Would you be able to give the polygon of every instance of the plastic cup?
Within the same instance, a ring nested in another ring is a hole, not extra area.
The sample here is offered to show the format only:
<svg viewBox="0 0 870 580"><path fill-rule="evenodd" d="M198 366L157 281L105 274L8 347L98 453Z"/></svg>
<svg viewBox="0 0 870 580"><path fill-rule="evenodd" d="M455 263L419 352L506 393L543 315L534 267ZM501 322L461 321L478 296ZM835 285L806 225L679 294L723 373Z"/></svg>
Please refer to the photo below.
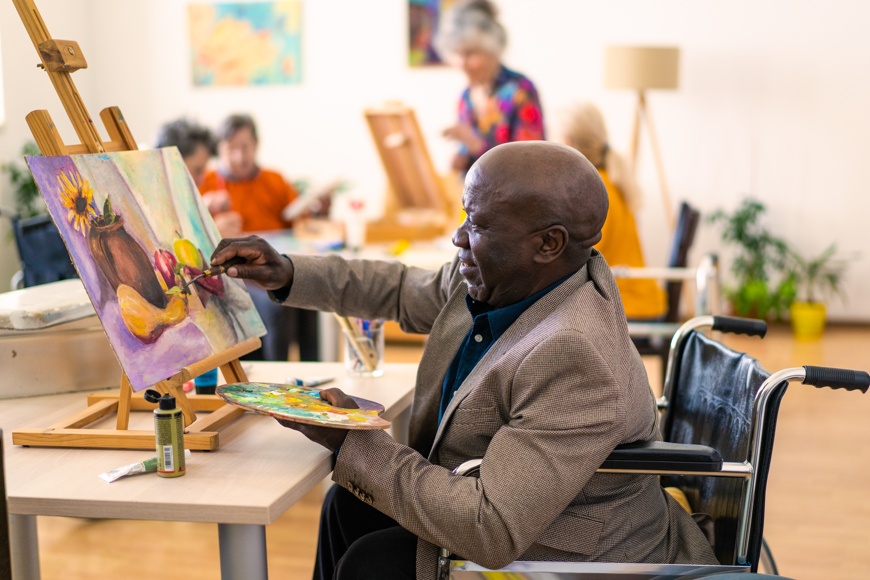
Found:
<svg viewBox="0 0 870 580"><path fill-rule="evenodd" d="M383 320L368 320L348 317L349 329L343 329L344 338L345 364L349 374L360 376L377 377L383 375L384 335Z"/></svg>

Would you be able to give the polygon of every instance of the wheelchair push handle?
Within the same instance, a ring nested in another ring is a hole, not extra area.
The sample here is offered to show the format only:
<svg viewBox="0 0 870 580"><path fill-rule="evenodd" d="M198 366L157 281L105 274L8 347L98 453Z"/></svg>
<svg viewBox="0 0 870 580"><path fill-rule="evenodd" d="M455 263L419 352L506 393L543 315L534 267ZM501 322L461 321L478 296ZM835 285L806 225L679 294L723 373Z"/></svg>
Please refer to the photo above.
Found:
<svg viewBox="0 0 870 580"><path fill-rule="evenodd" d="M749 336L755 336L764 337L767 330L767 323L762 320L725 316L713 316L713 320L712 329L718 331L734 334L745 334Z"/></svg>
<svg viewBox="0 0 870 580"><path fill-rule="evenodd" d="M870 385L870 374L864 371L828 367L808 366L803 366L806 376L802 383L822 388L822 387L828 387L832 389L859 390L863 393L867 392Z"/></svg>

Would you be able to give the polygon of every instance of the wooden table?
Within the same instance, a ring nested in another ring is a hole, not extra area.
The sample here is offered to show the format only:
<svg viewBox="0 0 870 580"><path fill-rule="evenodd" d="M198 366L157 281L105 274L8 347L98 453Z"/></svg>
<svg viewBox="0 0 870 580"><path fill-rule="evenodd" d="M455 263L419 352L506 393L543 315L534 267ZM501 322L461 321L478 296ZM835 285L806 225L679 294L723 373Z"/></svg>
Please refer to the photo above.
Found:
<svg viewBox="0 0 870 580"><path fill-rule="evenodd" d="M265 528L331 472L331 453L297 433L283 427L269 417L249 413L220 430L220 448L214 452L195 452L188 462L186 476L170 479L151 474L122 478L110 484L98 478L99 473L148 458L142 451L13 447L10 434L14 428L50 423L86 406L84 393L67 394L5 400L0 405L0 424L5 432L6 471L15 580L39 579L39 569L36 515L218 523L222 579L267 579ZM417 368L417 364L386 364L384 376L376 378L349 377L341 363L250 363L250 380L285 383L289 377L335 376L337 380L330 384L350 393L382 403L387 408L383 416L393 422L394 437L404 438ZM131 429L154 420L150 413L136 412L131 415Z"/></svg>

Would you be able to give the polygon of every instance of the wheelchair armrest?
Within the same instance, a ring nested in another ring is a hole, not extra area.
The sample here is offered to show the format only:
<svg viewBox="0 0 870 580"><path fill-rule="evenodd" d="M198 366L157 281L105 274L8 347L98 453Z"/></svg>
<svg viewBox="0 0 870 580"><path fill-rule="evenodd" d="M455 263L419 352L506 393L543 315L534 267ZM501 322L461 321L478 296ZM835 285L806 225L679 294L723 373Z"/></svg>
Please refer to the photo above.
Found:
<svg viewBox="0 0 870 580"><path fill-rule="evenodd" d="M659 441L642 441L618 446L598 469L697 472L720 472L723 468L723 459L717 450L710 447L701 445L668 443ZM483 460L479 458L466 461L452 471L453 475L466 476L477 475Z"/></svg>
<svg viewBox="0 0 870 580"><path fill-rule="evenodd" d="M618 446L602 464L601 469L650 470L694 472L716 472L722 470L723 459L717 450L707 446L699 445L669 443L658 441L645 441L632 443Z"/></svg>

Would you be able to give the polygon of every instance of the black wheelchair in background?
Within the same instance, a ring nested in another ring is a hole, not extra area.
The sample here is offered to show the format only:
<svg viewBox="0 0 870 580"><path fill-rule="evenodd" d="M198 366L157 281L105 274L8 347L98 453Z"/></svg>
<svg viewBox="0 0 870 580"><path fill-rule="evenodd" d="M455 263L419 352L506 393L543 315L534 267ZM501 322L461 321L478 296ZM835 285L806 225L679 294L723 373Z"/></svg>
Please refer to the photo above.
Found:
<svg viewBox="0 0 870 580"><path fill-rule="evenodd" d="M659 475L663 486L678 488L688 501L692 512L710 541L720 566L630 563L515 562L498 571L487 570L469 561L456 559L445 550L441 550L438 566L439 579L519 579L574 580L608 577L624 580L659 578L702 578L735 573L757 572L762 557L765 495L774 442L777 412L790 381L817 387L866 391L870 385L870 374L861 371L809 366L783 369L770 375L753 357L733 350L700 332L703 327L722 332L764 336L767 327L763 321L717 316L698 316L683 324L672 337L661 401L663 441L632 444L618 447L600 467L598 472ZM453 472L458 476L473 476L479 470L480 458L460 464Z"/></svg>
<svg viewBox="0 0 870 580"><path fill-rule="evenodd" d="M78 275L72 263L68 252L56 226L49 215L43 215L24 219L12 216L12 226L21 264L21 276L19 285L24 288L67 279L76 278Z"/></svg>

